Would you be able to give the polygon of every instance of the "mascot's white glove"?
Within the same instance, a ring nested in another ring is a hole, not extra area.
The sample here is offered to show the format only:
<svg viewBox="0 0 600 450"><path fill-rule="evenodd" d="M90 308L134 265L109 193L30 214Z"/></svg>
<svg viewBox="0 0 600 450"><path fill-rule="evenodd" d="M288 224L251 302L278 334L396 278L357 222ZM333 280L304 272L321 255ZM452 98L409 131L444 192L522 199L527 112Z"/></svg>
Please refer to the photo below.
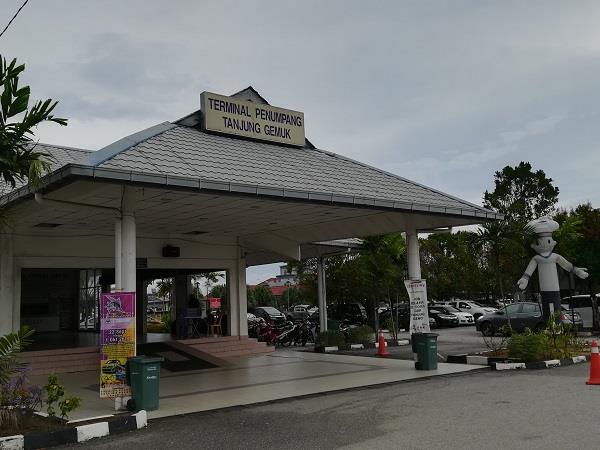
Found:
<svg viewBox="0 0 600 450"><path fill-rule="evenodd" d="M574 267L574 269L573 271L575 275L581 279L586 279L589 275L586 268L582 268Z"/></svg>
<svg viewBox="0 0 600 450"><path fill-rule="evenodd" d="M520 290L525 290L528 284L528 280L526 277L521 277L517 283Z"/></svg>

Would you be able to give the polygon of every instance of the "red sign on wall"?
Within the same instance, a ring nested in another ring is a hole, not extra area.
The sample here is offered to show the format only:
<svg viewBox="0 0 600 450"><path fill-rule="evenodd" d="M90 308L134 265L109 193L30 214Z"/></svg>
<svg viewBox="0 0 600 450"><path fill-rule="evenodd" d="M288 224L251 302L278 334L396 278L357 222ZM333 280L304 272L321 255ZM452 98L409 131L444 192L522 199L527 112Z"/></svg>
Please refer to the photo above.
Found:
<svg viewBox="0 0 600 450"><path fill-rule="evenodd" d="M208 298L209 304L210 309L220 309L221 307L221 298Z"/></svg>

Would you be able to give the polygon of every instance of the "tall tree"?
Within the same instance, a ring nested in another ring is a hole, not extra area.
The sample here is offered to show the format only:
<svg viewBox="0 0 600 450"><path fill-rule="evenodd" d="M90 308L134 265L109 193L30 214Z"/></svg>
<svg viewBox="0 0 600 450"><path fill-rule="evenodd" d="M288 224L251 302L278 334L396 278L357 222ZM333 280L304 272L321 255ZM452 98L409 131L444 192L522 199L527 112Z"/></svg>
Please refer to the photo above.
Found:
<svg viewBox="0 0 600 450"><path fill-rule="evenodd" d="M552 184L552 179L547 177L543 170L533 171L530 162L521 162L517 167L507 166L495 173L494 179L495 187L493 191L484 193L484 207L503 213L507 222L514 222L525 223L535 218L552 213L558 200L559 189Z"/></svg>
<svg viewBox="0 0 600 450"><path fill-rule="evenodd" d="M30 91L30 86L19 87L19 77L26 67L22 64L18 66L16 58L7 64L6 59L0 55L0 83L3 89L0 99L0 178L13 187L19 182L28 181L33 184L37 183L45 170L49 167L46 154L36 151L36 143L34 139L34 128L44 122L52 122L62 125L67 125L67 119L55 117L52 113L58 103L50 99L35 102L33 106L29 109Z"/></svg>

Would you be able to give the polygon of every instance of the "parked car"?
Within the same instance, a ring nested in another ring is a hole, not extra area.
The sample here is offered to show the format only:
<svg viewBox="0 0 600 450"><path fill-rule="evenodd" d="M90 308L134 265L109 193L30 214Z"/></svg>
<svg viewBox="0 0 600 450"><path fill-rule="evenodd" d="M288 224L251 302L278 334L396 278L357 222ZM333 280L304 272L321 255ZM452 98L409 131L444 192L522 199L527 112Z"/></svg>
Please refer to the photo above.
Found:
<svg viewBox="0 0 600 450"><path fill-rule="evenodd" d="M384 326L390 317L393 317L395 322L398 324L398 328L408 329L410 325L410 305L407 303L401 303L397 305L393 305L391 308L380 313L379 320L380 326Z"/></svg>
<svg viewBox="0 0 600 450"><path fill-rule="evenodd" d="M451 313L447 313L433 306L428 307L429 316L434 319L436 323L438 328L446 326L459 326L459 318L455 314Z"/></svg>
<svg viewBox="0 0 600 450"><path fill-rule="evenodd" d="M569 307L565 305L561 305L561 313L559 317L560 322L566 325L571 325L578 329L583 327L583 321L581 315L577 312L573 310L569 309Z"/></svg>
<svg viewBox="0 0 600 450"><path fill-rule="evenodd" d="M260 326L260 321L261 319L255 315L251 313L247 313L248 335L249 337L254 338L258 338L258 334Z"/></svg>
<svg viewBox="0 0 600 450"><path fill-rule="evenodd" d="M470 313L473 317L475 321L484 314L496 312L497 308L489 306L486 306L474 301L460 300L451 301L443 302L443 304L451 306L463 312Z"/></svg>
<svg viewBox="0 0 600 450"><path fill-rule="evenodd" d="M522 302L510 304L492 313L485 314L478 319L476 323L476 329L481 332L484 336L492 336L501 331L503 327L508 326L509 318L511 329L518 332L522 332L526 327L534 331L539 331L545 329L545 325L539 303L529 302Z"/></svg>
<svg viewBox="0 0 600 450"><path fill-rule="evenodd" d="M468 312L464 312L450 305L443 304L439 305L434 303L433 307L438 310L444 313L449 314L453 314L458 317L459 325L474 325L475 323L474 316Z"/></svg>
<svg viewBox="0 0 600 450"><path fill-rule="evenodd" d="M262 318L269 323L275 324L279 324L285 322L286 322L286 316L282 312L277 309L273 307L266 306L264 307L256 307L254 310L254 315L257 317Z"/></svg>
<svg viewBox="0 0 600 450"><path fill-rule="evenodd" d="M407 303L401 303L397 305L398 312L396 317L396 305L395 305L390 309L381 313L379 317L379 322L381 326L385 326L386 322L390 317L394 317L394 320L397 320L398 328L406 330L409 330L410 326L410 305ZM429 324L432 329L438 327L438 323L435 318L430 316L429 319Z"/></svg>
<svg viewBox="0 0 600 450"><path fill-rule="evenodd" d="M291 310L286 311L285 313L287 320L292 322L301 321L307 318L312 314L309 311L310 305L295 305L289 309Z"/></svg>
<svg viewBox="0 0 600 450"><path fill-rule="evenodd" d="M564 297L561 302L569 311L572 303L573 310L580 314L584 328L593 328L592 295L576 295L574 296ZM600 298L600 294L596 294L596 298L599 299Z"/></svg>
<svg viewBox="0 0 600 450"><path fill-rule="evenodd" d="M365 308L360 303L348 303L346 304L332 304L327 307L327 315L328 319L339 321L346 321L350 324L362 325L367 323L367 316Z"/></svg>

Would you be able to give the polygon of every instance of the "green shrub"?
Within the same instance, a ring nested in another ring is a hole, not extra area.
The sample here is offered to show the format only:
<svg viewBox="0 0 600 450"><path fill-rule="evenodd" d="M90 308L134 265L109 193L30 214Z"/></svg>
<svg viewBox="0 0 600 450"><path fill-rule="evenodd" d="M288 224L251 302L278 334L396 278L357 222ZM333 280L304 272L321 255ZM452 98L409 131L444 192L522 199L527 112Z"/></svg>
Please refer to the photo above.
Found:
<svg viewBox="0 0 600 450"><path fill-rule="evenodd" d="M340 331L336 330L328 330L319 333L318 339L321 346L327 347L334 346L338 346L344 344L345 340L344 335Z"/></svg>
<svg viewBox="0 0 600 450"><path fill-rule="evenodd" d="M60 411L62 419L67 420L70 412L78 408L81 404L81 399L78 397L66 397L64 386L58 383L58 377L54 374L50 374L48 377L48 381L44 389L47 395L46 403L47 405L47 413L49 417L56 417L56 409L54 405L57 404Z"/></svg>
<svg viewBox="0 0 600 450"><path fill-rule="evenodd" d="M354 328L350 328L349 333L349 339L350 343L358 343L360 344L371 343L375 341L375 332L370 326L365 325L358 327Z"/></svg>
<svg viewBox="0 0 600 450"><path fill-rule="evenodd" d="M543 360L548 353L550 348L550 343L545 333L536 333L526 332L524 333L513 333L508 342L507 346L509 357L519 359L526 362L539 360Z"/></svg>

